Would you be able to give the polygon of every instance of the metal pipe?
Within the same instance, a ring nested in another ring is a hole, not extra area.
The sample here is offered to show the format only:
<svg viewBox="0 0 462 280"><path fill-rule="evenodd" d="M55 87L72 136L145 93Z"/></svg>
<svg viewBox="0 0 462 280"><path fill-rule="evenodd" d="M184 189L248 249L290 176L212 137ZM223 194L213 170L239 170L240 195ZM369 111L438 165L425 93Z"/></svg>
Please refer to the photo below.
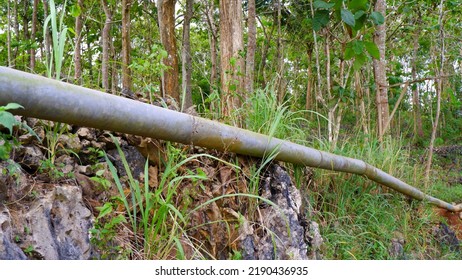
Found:
<svg viewBox="0 0 462 280"><path fill-rule="evenodd" d="M374 181L418 200L425 200L437 206L453 212L458 212L462 210L462 204L454 205L428 195L398 179L360 160L336 155L275 138L201 118L90 89L15 70L5 67L0 67L0 106L13 102L21 104L24 108L12 112L19 115L119 132L166 140L257 157L262 157L272 151L277 150L276 160L284 161L311 167L362 175Z"/></svg>

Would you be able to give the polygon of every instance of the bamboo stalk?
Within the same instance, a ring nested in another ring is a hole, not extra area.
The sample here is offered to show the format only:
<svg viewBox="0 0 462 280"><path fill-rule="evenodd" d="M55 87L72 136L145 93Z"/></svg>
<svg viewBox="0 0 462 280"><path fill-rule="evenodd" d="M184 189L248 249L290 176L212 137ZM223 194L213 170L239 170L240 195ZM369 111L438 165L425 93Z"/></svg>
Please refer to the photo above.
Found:
<svg viewBox="0 0 462 280"><path fill-rule="evenodd" d="M362 175L378 183L391 188L403 194L419 200L425 200L430 203L453 212L461 212L462 204L454 205L430 196L390 175L360 160L336 155L275 138L201 118L90 89L57 81L4 67L0 67L0 106L13 102L20 104L26 109L14 110L15 114L43 119L149 137L225 151L257 157L262 157L274 150L278 151L277 160L318 168Z"/></svg>

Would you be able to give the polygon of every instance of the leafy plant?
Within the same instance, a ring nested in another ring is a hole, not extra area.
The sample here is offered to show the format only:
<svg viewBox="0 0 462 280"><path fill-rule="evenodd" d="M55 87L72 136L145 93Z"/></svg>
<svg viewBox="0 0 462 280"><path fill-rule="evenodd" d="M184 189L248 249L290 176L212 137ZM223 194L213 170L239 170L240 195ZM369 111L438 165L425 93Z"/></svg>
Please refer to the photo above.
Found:
<svg viewBox="0 0 462 280"><path fill-rule="evenodd" d="M67 27L65 27L63 22L65 13L66 5L67 1L64 2L63 9L60 16L59 21L59 27L57 21L57 17L58 17L54 0L50 0L49 3L50 14L48 16L45 20L43 27L43 34L48 34L48 28L50 21L51 23L51 29L53 49L53 55L50 54L50 59L48 62L48 56L46 57L47 61L47 76L51 79L53 71L52 70L54 65L55 78L60 81L61 69L63 64L64 56L65 41L67 33Z"/></svg>
<svg viewBox="0 0 462 280"><path fill-rule="evenodd" d="M10 103L4 106L0 106L0 125L8 129L9 133L4 133L0 132L0 159L5 160L9 158L11 150L14 146L18 146L20 145L16 138L12 138L13 128L15 126L24 127L28 132L36 137L40 142L40 139L32 129L26 124L24 124L19 121L15 119L14 115L7 111L10 110L19 109L24 107L16 103Z"/></svg>
<svg viewBox="0 0 462 280"><path fill-rule="evenodd" d="M110 259L115 257L113 256L123 257L123 254L120 254L121 249L119 245L114 240L117 235L117 229L119 225L126 222L125 217L121 214L114 214L114 202L107 202L102 206L96 208L99 212L98 216L95 220L94 227L90 230L91 236L91 241L99 250L101 254L101 259Z"/></svg>
<svg viewBox="0 0 462 280"><path fill-rule="evenodd" d="M173 204L177 188L183 179L207 180L205 174L194 174L178 176L177 171L183 165L199 157L206 156L213 157L205 154L195 155L182 160L176 164L177 160L182 158L181 150L175 149L172 145L168 144L168 160L165 164L165 169L158 186L155 190L151 191L149 183L148 161L146 162L144 176L144 183L142 184L134 178L124 155L118 143L116 138L112 138L118 150L128 178L129 193L128 197L124 190L123 184L117 173L116 169L107 156L105 157L119 193L118 198L124 207L136 239L139 234L143 237L141 243L146 255L161 257L169 252L174 246L180 252L183 250L179 239L183 232L183 226L187 225L183 213ZM140 245L140 240L137 239L135 242Z"/></svg>

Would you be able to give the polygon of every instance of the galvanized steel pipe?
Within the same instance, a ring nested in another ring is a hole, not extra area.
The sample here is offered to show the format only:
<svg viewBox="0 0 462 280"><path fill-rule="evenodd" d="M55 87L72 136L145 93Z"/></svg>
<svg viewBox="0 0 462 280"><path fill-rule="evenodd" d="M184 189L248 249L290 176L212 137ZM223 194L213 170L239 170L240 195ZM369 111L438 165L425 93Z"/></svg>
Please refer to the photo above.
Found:
<svg viewBox="0 0 462 280"><path fill-rule="evenodd" d="M257 157L262 157L269 152L278 149L277 160L303 165L311 167L363 175L374 181L418 200L425 200L437 206L455 212L462 211L462 203L456 206L428 195L392 176L360 160L336 155L275 138L201 118L90 89L15 70L5 67L0 67L0 106L13 102L20 104L25 108L12 112L19 115L84 126L166 140Z"/></svg>

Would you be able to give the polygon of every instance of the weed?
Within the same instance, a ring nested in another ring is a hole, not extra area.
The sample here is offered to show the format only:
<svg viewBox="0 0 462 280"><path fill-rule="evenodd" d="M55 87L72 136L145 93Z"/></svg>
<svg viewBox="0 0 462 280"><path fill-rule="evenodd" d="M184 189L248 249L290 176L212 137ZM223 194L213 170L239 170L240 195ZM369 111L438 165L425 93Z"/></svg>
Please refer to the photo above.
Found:
<svg viewBox="0 0 462 280"><path fill-rule="evenodd" d="M89 179L97 183L99 183L98 184L102 190L107 190L109 189L111 185L111 181L104 177L105 170L103 169L104 170L99 170L94 174L96 175L92 177Z"/></svg>
<svg viewBox="0 0 462 280"><path fill-rule="evenodd" d="M0 160L4 160L8 159L13 148L19 146L20 144L16 138L12 137L13 131L13 127L16 126L24 128L31 134L35 136L40 142L41 140L35 133L27 124L24 124L19 121L15 119L14 115L7 111L9 110L20 109L20 108L24 109L24 107L16 103L10 103L4 106L0 106L0 125L8 129L9 133L4 133L0 132Z"/></svg>
<svg viewBox="0 0 462 280"><path fill-rule="evenodd" d="M54 64L55 79L60 80L61 70L63 64L64 54L65 41L68 29L64 25L63 21L65 13L66 5L67 1L64 2L63 10L61 12L59 23L59 28L58 30L57 17L58 17L54 0L50 0L49 3L50 14L48 16L45 20L43 27L43 34L47 34L48 30L48 26L51 21L51 26L53 50L53 55L50 55L50 61L47 61L47 75L50 79L52 77L53 69ZM48 55L46 58L48 59Z"/></svg>
<svg viewBox="0 0 462 280"><path fill-rule="evenodd" d="M91 237L91 241L99 250L102 259L109 259L115 256L121 257L125 254L120 254L121 251L124 251L117 243L115 240L117 233L117 228L123 223L127 221L124 216L120 214L114 216L114 203L110 202L106 202L103 206L97 208L99 211L99 215L95 220L94 227L90 231Z"/></svg>

